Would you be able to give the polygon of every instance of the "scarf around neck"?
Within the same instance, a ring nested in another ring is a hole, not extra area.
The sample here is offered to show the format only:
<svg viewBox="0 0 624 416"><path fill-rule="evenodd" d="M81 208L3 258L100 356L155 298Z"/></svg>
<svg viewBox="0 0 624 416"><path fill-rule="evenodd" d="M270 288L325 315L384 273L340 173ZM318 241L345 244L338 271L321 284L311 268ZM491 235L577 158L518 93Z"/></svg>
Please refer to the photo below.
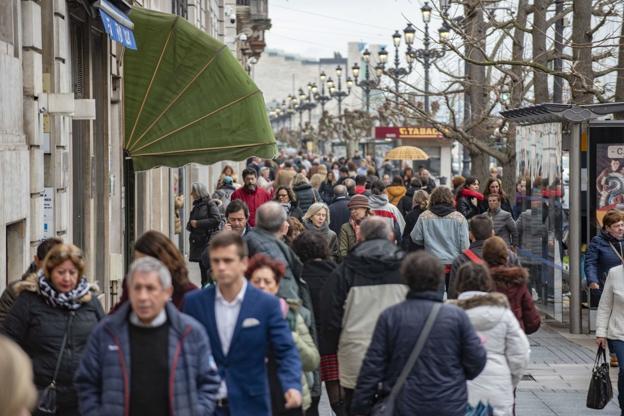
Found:
<svg viewBox="0 0 624 416"><path fill-rule="evenodd" d="M60 307L74 311L80 308L81 304L80 299L90 292L90 286L87 280L84 276L80 278L77 286L71 291L64 293L59 293L42 273L39 277L39 281L40 293L48 304L53 307Z"/></svg>

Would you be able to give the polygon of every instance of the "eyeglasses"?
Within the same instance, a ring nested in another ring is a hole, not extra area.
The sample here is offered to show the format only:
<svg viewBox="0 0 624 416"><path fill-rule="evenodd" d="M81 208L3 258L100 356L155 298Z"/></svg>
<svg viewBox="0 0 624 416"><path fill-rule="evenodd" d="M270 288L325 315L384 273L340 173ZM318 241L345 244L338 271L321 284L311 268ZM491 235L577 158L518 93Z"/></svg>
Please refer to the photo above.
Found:
<svg viewBox="0 0 624 416"><path fill-rule="evenodd" d="M278 194L278 197L282 198L287 197L288 197L288 194Z"/></svg>

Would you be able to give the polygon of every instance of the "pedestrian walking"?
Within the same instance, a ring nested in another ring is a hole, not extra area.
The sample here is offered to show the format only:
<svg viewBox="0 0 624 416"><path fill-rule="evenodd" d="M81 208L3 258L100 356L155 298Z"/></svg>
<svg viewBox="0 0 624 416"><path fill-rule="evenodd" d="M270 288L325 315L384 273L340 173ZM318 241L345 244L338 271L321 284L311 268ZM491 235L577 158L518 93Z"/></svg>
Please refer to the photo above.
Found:
<svg viewBox="0 0 624 416"><path fill-rule="evenodd" d="M220 207L223 213L231 201L231 197L233 193L237 188L233 185L233 178L229 176L225 176L217 187L215 191L212 196L213 200L217 200L221 202Z"/></svg>
<svg viewBox="0 0 624 416"><path fill-rule="evenodd" d="M233 231L237 231L243 238L252 228L249 224L249 209L243 200L236 200L231 202L226 209L225 214L226 222L224 226L224 230Z"/></svg>
<svg viewBox="0 0 624 416"><path fill-rule="evenodd" d="M488 199L489 195L494 194L499 194L501 197L501 201L500 208L507 212L512 213L513 209L507 196L503 191L502 182L499 178L495 177L490 177L486 183L483 194L484 194L484 200L480 202L480 212L486 212L489 208L489 204Z"/></svg>
<svg viewBox="0 0 624 416"><path fill-rule="evenodd" d="M270 416L271 410L265 362L269 350L274 351L286 409L301 407L301 363L288 325L282 314L279 300L247 284L244 274L247 268L247 248L243 239L236 232L224 231L212 238L209 246L210 258L215 285L187 295L184 311L199 321L206 328L212 352L222 380L217 395L216 416ZM282 212L281 207L277 206L278 212Z"/></svg>
<svg viewBox="0 0 624 416"><path fill-rule="evenodd" d="M379 315L385 309L402 301L407 293L407 289L400 276L399 269L405 253L392 242L394 238L393 231L385 219L373 216L363 220L360 227L362 242L352 249L330 277L324 288L325 294L321 308L321 346L322 361L321 372L323 380L327 383L339 384L345 391L345 405L348 410L356 383L357 377Z"/></svg>
<svg viewBox="0 0 624 416"><path fill-rule="evenodd" d="M321 198L317 190L313 188L304 174L300 173L293 178L292 188L295 194L298 205L301 210L305 214L310 206L316 202L321 201Z"/></svg>
<svg viewBox="0 0 624 416"><path fill-rule="evenodd" d="M350 213L350 217L347 223L343 224L340 231L339 238L339 242L338 261L344 259L352 248L359 242L361 241L361 234L360 230L361 222L366 218L371 216L370 207L368 198L363 195L356 195L351 198L347 205Z"/></svg>
<svg viewBox="0 0 624 416"><path fill-rule="evenodd" d="M331 255L333 259L338 259L338 242L336 233L329 228L330 219L329 214L329 208L324 202L317 202L310 206L303 218L304 227L308 230L321 233L326 239L330 248Z"/></svg>
<svg viewBox="0 0 624 416"><path fill-rule="evenodd" d="M455 258L451 266L449 284L448 299L454 299L458 297L454 285L456 278L457 272L462 265L469 262L480 264L485 264L482 253L484 242L494 235L492 220L485 214L480 214L469 220L469 230L470 246ZM507 266L512 267L516 266L519 267L520 263L517 255L510 249L508 249L508 259Z"/></svg>
<svg viewBox="0 0 624 416"><path fill-rule="evenodd" d="M417 248L411 238L411 234L416 224L418 219L423 212L426 211L429 203L429 194L423 190L418 190L413 195L411 204L413 204L405 218L406 224L402 239L402 247L407 252L415 251Z"/></svg>
<svg viewBox="0 0 624 416"><path fill-rule="evenodd" d="M236 190L232 195L231 200L242 200L248 206L250 214L249 222L252 227L255 226L255 214L257 209L263 204L271 200L270 194L262 188L257 186L257 172L252 168L246 168L242 173L244 184L244 186Z"/></svg>
<svg viewBox="0 0 624 416"><path fill-rule="evenodd" d="M14 304L19 294L28 287L35 290L37 277L41 272L44 260L50 250L55 246L63 243L62 239L55 237L45 239L37 246L36 253L33 257L33 261L28 269L22 276L20 280L10 283L0 297L0 330L2 329L6 316Z"/></svg>
<svg viewBox="0 0 624 416"><path fill-rule="evenodd" d="M302 389L302 408L292 409L285 409L282 390L278 376L277 365L273 352L269 351L268 366L269 385L271 394L272 416L296 415L300 416L304 413L318 413L318 404L320 400L320 394L316 396L314 405L310 388L314 380L313 372L318 369L320 358L317 347L302 317L297 311L300 305L295 301L289 301L279 297L283 315L289 325L301 362L303 371L301 375ZM249 261L246 273L246 277L253 286L273 296L277 296L280 281L285 271L284 265L261 254L255 254Z"/></svg>
<svg viewBox="0 0 624 416"><path fill-rule="evenodd" d="M468 177L465 181L463 185L459 190L457 194L456 201L457 210L469 220L476 215L480 214L480 204L484 199L483 194L479 192L480 183L477 177Z"/></svg>
<svg viewBox="0 0 624 416"><path fill-rule="evenodd" d="M609 352L616 355L617 362L624 363L624 299L617 293L621 293L624 289L624 282L622 278L624 271L624 264L619 264L609 270L605 280L596 316L596 341L598 345L606 350L608 345ZM624 413L624 366L619 366L618 375L618 400L621 411Z"/></svg>
<svg viewBox="0 0 624 416"><path fill-rule="evenodd" d="M389 202L398 207L401 201L407 192L407 188L404 186L402 178L399 176L394 176L390 185L386 187L385 192L388 197Z"/></svg>
<svg viewBox="0 0 624 416"><path fill-rule="evenodd" d="M168 269L172 279L173 290L172 299L173 304L181 311L186 293L197 289L197 286L190 281L185 260L181 253L172 241L164 234L155 230L151 230L143 234L135 243L133 256L135 260L139 258L147 256L155 258L162 262ZM115 312L118 309L129 299L129 295L126 278L124 278L122 285L122 295L117 304L112 308L111 312Z"/></svg>
<svg viewBox="0 0 624 416"><path fill-rule="evenodd" d="M292 162L287 160L283 163L283 167L278 171L274 184L276 188L282 186L291 187L293 179L296 175L296 171L293 166Z"/></svg>
<svg viewBox="0 0 624 416"><path fill-rule="evenodd" d="M500 194L496 193L488 195L488 207L487 214L492 220L495 235L503 239L509 247L517 248L518 242L518 234L516 224L510 212L506 211L501 208L502 199Z"/></svg>
<svg viewBox="0 0 624 416"><path fill-rule="evenodd" d="M543 294L544 282L543 275L545 266L543 260L543 251L548 239L548 227L543 221L541 196L535 198L530 198L530 207L521 213L516 223L516 227L518 231L518 248L517 252L522 266L529 270L530 288L534 289L537 294ZM597 306L599 299L599 291L592 291L596 296L592 306ZM587 260L588 252L585 253L585 266L587 271Z"/></svg>
<svg viewBox="0 0 624 416"><path fill-rule="evenodd" d="M330 216L330 229L339 235L342 225L348 222L350 217L350 214L348 206L349 200L346 186L342 185L336 185L334 192L335 197L329 206Z"/></svg>
<svg viewBox="0 0 624 416"><path fill-rule="evenodd" d="M292 217L296 218L301 221L303 217L303 211L299 207L297 203L297 199L295 194L291 188L286 186L279 186L276 191L274 201L278 202L282 207L288 217Z"/></svg>
<svg viewBox="0 0 624 416"><path fill-rule="evenodd" d="M489 267L492 278L494 282L496 291L505 294L509 301L512 311L518 320L519 324L526 334L531 334L535 332L539 329L541 322L541 318L537 309L534 304L532 296L528 289L528 274L525 268L517 267L511 267L507 266L509 260L507 244L499 237L494 236L485 241L482 252L483 258Z"/></svg>
<svg viewBox="0 0 624 416"><path fill-rule="evenodd" d="M10 382L3 383L3 387L0 391L0 416L29 416L37 401L37 391L33 383L33 371L31 362L29 358L19 346L7 337L0 336L0 379L5 380Z"/></svg>
<svg viewBox="0 0 624 416"><path fill-rule="evenodd" d="M413 201L415 192L421 190L421 185L420 178L416 177L411 179L410 183L405 183L407 190L405 195L399 203L398 208L402 215L406 218L409 212L411 212L413 208Z"/></svg>
<svg viewBox="0 0 624 416"><path fill-rule="evenodd" d="M85 264L82 253L77 247L70 244L57 244L49 252L45 259L42 273L35 278L33 287L26 287L18 296L5 321L4 333L20 345L33 362L34 382L40 394L40 400L44 400L51 387L56 393L56 401L41 401L40 406L50 406L55 404L59 415L69 416L80 415L73 378L79 362L84 352L88 337L100 319L104 318L104 313L95 293L96 287L92 286L84 275ZM45 414L38 410L34 411L35 416Z"/></svg>
<svg viewBox="0 0 624 416"><path fill-rule="evenodd" d="M288 229L287 233L282 237L282 241L290 247L292 247L293 242L299 235L305 231L305 228L302 222L298 219L294 217L288 217L287 219Z"/></svg>
<svg viewBox="0 0 624 416"><path fill-rule="evenodd" d="M216 204L211 199L205 185L198 182L192 184L191 196L193 200L193 205L186 228L189 233L189 262L198 262L201 274L201 282L202 286L208 283L209 277L208 269L201 262L202 253L206 250L210 239L214 234L220 230L222 226L222 217Z"/></svg>
<svg viewBox="0 0 624 416"><path fill-rule="evenodd" d="M265 166L260 168L258 180L258 186L262 188L270 194L274 193L273 192L273 182L270 177L271 171L269 167Z"/></svg>
<svg viewBox="0 0 624 416"><path fill-rule="evenodd" d="M465 312L454 305L442 304L442 295L438 290L444 279L444 267L435 257L424 251L408 254L401 267L401 276L409 287L409 292L402 302L386 309L380 315L358 377L351 409L354 416L368 415L375 403L376 393L385 398L397 382L399 375L404 368L408 371L406 380L394 402L395 414L410 415L465 416L468 399L466 381L476 378L484 368L487 360L486 351ZM406 369L406 364L434 307L438 313L414 365Z"/></svg>
<svg viewBox="0 0 624 416"><path fill-rule="evenodd" d="M461 175L457 175L452 177L451 182L452 190L453 194L457 200L459 192L463 189L467 179Z"/></svg>
<svg viewBox="0 0 624 416"><path fill-rule="evenodd" d="M337 184L337 180L333 171L328 171L325 179L320 186L319 191L322 201L329 205L331 204L335 197L334 188Z"/></svg>
<svg viewBox="0 0 624 416"><path fill-rule="evenodd" d="M446 279L446 290L449 291L449 284L451 265L457 256L469 247L469 239L468 224L464 216L454 209L454 200L451 190L446 187L436 187L430 197L429 202L429 209L422 213L419 217L414 228L411 233L411 239L416 246L422 247L445 265Z"/></svg>
<svg viewBox="0 0 624 416"><path fill-rule="evenodd" d="M426 169L422 169L419 174L419 177L422 184L424 190L431 194L436 187L437 186L434 179L431 176L430 172Z"/></svg>
<svg viewBox="0 0 624 416"><path fill-rule="evenodd" d="M369 204L372 214L384 218L389 224L395 233L395 240L400 241L402 235L405 227L405 220L397 207L388 201L388 196L384 193L385 189L385 186L381 180L376 180L371 185L371 194L369 198Z"/></svg>
<svg viewBox="0 0 624 416"><path fill-rule="evenodd" d="M101 322L93 331L76 375L76 386L80 403L81 416L101 415L114 416L128 415L141 416L211 414L215 409L220 380L205 331L199 322L179 312L169 300L173 293L172 277L165 265L153 257L142 257L132 263L127 277L129 301Z"/></svg>
<svg viewBox="0 0 624 416"><path fill-rule="evenodd" d="M226 164L223 168L221 173L217 181L217 189L222 188L226 183L225 178L227 177L231 178L232 185L237 189L240 185L238 182L238 178L232 166Z"/></svg>
<svg viewBox="0 0 624 416"><path fill-rule="evenodd" d="M487 351L487 364L478 377L468 382L468 403L475 408L480 402L491 405L494 410L493 416L512 416L514 412L514 393L528 365L530 353L529 341L511 310L507 297L503 294L493 292L494 285L486 265L466 262L458 271L455 284L459 297L455 304L465 310L474 328L480 336Z"/></svg>

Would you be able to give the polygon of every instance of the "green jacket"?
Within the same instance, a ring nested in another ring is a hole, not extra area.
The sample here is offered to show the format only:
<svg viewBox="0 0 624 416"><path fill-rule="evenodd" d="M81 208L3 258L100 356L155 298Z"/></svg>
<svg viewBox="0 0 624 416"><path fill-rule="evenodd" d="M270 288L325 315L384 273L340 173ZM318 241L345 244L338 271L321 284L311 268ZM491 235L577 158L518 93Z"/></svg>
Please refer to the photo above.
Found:
<svg viewBox="0 0 624 416"><path fill-rule="evenodd" d="M311 405L311 397L310 386L313 382L313 372L319 368L320 360L320 355L313 339L303 318L297 311L299 304L288 301L289 307L287 318L292 331L293 339L299 353L304 373L302 376L302 389L303 407L306 411Z"/></svg>
<svg viewBox="0 0 624 416"><path fill-rule="evenodd" d="M356 237L355 232L351 224L348 222L343 224L340 230L339 238L338 259L340 261L342 261L350 250L356 243Z"/></svg>

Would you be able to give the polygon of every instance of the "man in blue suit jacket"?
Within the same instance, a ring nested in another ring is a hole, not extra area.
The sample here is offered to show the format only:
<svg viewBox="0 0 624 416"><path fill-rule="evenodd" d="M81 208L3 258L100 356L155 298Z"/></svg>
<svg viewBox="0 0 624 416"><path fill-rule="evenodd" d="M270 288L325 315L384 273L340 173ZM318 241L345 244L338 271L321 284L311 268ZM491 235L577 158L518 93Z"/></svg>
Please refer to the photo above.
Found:
<svg viewBox="0 0 624 416"><path fill-rule="evenodd" d="M213 355L223 381L219 389L216 416L271 416L271 408L265 360L270 349L274 352L278 366L278 375L284 394L286 408L295 408L301 406L301 362L288 325L281 312L278 298L267 294L248 284L244 276L247 266L247 247L240 234L232 231L223 231L212 238L209 247L209 254L215 286L191 293L185 297L184 312L203 324L209 337Z"/></svg>

